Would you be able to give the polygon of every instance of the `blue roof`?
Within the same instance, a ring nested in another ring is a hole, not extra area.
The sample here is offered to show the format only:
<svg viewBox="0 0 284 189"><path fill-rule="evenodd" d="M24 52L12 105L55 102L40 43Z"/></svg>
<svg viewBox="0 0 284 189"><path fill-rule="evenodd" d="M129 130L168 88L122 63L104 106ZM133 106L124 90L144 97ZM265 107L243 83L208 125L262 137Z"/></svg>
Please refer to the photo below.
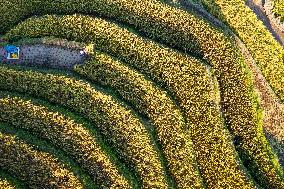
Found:
<svg viewBox="0 0 284 189"><path fill-rule="evenodd" d="M7 45L6 47L5 45L5 50L9 53L17 53L18 52L18 48L15 46L11 45Z"/></svg>

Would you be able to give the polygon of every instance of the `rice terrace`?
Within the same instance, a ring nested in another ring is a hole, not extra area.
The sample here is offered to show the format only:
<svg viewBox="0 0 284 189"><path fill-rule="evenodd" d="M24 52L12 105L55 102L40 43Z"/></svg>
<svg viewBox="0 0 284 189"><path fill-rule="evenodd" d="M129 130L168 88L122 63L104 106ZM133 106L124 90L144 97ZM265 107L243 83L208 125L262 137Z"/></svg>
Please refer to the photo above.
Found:
<svg viewBox="0 0 284 189"><path fill-rule="evenodd" d="M168 189L284 189L284 0L0 0L0 189Z"/></svg>

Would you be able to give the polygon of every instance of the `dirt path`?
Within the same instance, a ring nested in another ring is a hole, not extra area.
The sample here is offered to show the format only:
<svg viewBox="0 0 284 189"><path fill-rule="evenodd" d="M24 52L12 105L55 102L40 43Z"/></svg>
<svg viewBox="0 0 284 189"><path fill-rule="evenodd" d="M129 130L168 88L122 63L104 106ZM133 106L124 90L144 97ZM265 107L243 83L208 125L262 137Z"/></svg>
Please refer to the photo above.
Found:
<svg viewBox="0 0 284 189"><path fill-rule="evenodd" d="M236 38L236 40L243 54L246 58L246 63L249 67L253 74L254 79L254 83L255 89L261 99L260 104L264 111L263 120L263 127L267 138L273 148L278 156L280 164L284 167L284 104L281 103L276 95L269 85L268 83L257 66L251 55L244 45L240 40Z"/></svg>
<svg viewBox="0 0 284 189"><path fill-rule="evenodd" d="M258 19L262 21L263 23L268 29L272 34L277 41L283 46L284 46L284 33L279 30L277 26L276 26L271 22L270 21L266 14L264 9L263 6L262 0L247 0L246 5L252 10L253 10L256 15L257 15Z"/></svg>

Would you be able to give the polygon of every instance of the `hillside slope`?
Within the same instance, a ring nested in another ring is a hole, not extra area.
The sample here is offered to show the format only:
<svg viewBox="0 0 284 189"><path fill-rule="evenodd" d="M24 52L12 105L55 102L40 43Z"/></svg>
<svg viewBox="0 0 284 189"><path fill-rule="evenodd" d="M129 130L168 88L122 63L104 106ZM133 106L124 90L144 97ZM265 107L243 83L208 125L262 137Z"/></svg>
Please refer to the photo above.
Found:
<svg viewBox="0 0 284 189"><path fill-rule="evenodd" d="M263 75L280 99L284 88L283 81L282 65L273 62L280 62L283 50L271 39L269 44L274 45L274 56L259 54L252 48L269 48L260 41L256 43L247 43L246 38L238 33L245 46L241 48L239 43L229 31L215 26L196 13L153 0L137 1L111 0L33 1L5 1L0 8L0 23L0 33L4 34L3 39L15 42L20 39L53 36L79 42L95 44L95 52L83 65L75 66L73 72L56 71L15 66L0 65L0 90L15 94L18 98L7 100L5 96L1 97L0 102L6 102L2 119L13 126L26 130L65 152L64 156L74 159L86 172L99 188L263 188L284 188L283 171L276 153L272 149L263 130L263 122L267 115L263 111L267 108L263 102L265 98L256 89L259 82L255 78L255 69L247 63L248 56L243 53L246 46L260 70L259 77ZM45 109L21 100L21 95L44 100L51 106L58 106L74 113L90 123L104 142L96 143L96 135L88 134L89 127L82 125L75 126L69 121L65 121L55 114L49 113ZM49 129L48 125L55 128L65 126L64 130L47 130L51 135L45 135L44 129ZM88 150L82 148L85 143L91 146ZM218 15L222 12L215 9L214 14ZM257 55L265 57L266 61L261 60ZM39 123L34 120L43 120L40 128ZM219 17L223 22L225 17ZM122 166L116 169L117 164Z"/></svg>

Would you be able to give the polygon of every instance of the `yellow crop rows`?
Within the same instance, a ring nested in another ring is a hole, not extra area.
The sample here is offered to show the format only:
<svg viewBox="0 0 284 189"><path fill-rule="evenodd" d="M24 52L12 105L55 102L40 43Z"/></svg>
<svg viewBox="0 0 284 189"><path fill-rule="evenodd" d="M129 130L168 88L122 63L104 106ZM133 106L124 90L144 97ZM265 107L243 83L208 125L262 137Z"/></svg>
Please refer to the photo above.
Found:
<svg viewBox="0 0 284 189"><path fill-rule="evenodd" d="M58 188L83 189L83 187L74 175L69 170L65 168L52 156L46 153L33 150L33 149L22 141L18 139L11 135L0 133L0 165L1 169L5 170L10 173L15 175L22 180L26 182L32 188L44 188L51 187Z"/></svg>
<svg viewBox="0 0 284 189"><path fill-rule="evenodd" d="M250 9L245 5L245 1L241 0L234 1L234 3L229 0L225 1L217 0L201 0L204 4L213 14L217 16L221 19L227 21L230 27L234 29L243 41L249 50L260 69L262 73L269 83L275 92L282 101L284 100L284 82L283 78L284 72L284 65L283 63L284 51L280 44L278 43L264 25Z"/></svg>
<svg viewBox="0 0 284 189"><path fill-rule="evenodd" d="M274 7L273 5L273 10L277 17L280 16L282 24L283 22L284 24L284 1L282 0L273 0L273 3Z"/></svg>
<svg viewBox="0 0 284 189"><path fill-rule="evenodd" d="M49 74L45 74L29 71L18 71L10 69L4 67L0 67L0 76L1 80L0 85L1 89L18 91L38 96L52 102L60 104L78 112L91 121L98 127L103 134L112 144L117 150L119 154L138 174L142 182L144 188L158 187L162 188L166 188L167 184L166 184L163 171L156 152L153 148L147 132L142 124L132 113L121 106L110 97L93 89L91 86L86 83L70 78L62 76L56 76Z"/></svg>
<svg viewBox="0 0 284 189"><path fill-rule="evenodd" d="M8 181L4 179L0 179L0 188L3 189L15 189L15 187L8 182Z"/></svg>
<svg viewBox="0 0 284 189"><path fill-rule="evenodd" d="M9 97L0 99L0 120L8 123L16 127L23 128L38 134L41 138L48 139L52 143L65 151L73 157L92 175L100 187L131 188L127 182L118 172L107 156L98 145L95 140L83 126L75 123L73 120L67 119L58 113L50 112L44 107L34 105L34 104L28 101L24 101L18 98L10 98Z"/></svg>
<svg viewBox="0 0 284 189"><path fill-rule="evenodd" d="M95 55L95 60L86 63L82 66L78 66L75 70L86 77L105 85L113 87L122 97L133 104L135 108L143 114L148 116L156 127L159 140L163 148L163 150L169 163L170 171L174 178L179 188L186 188L190 186L202 187L201 178L198 174L198 169L191 141L184 131L186 124L181 112L171 100L166 92L162 91L151 82L145 79L142 74L140 74L124 65L107 54L97 52Z"/></svg>
<svg viewBox="0 0 284 189"><path fill-rule="evenodd" d="M111 96L117 96L111 92L107 95L91 87L88 83L67 77L41 73L33 71L20 71L0 66L0 90L14 91L42 98L71 110L92 122L115 149L119 157L138 178L142 188L169 188L168 174L165 174L161 160L144 122L134 111L144 114L156 128L158 140L165 155L170 175L175 182L174 188L227 188L238 189L263 187L267 188L284 189L284 173L276 155L269 144L263 132L262 124L265 114L262 109L249 68L246 64L244 57L230 32L221 30L191 11L185 11L157 0L17 0L1 0L0 5L0 34L4 34L4 39L14 41L24 38L50 36L86 43L93 43L98 51L84 65L75 67L75 71L92 82L108 87L120 95L126 102L135 107L135 111L130 110ZM71 155L77 157L79 162L97 179L101 186L112 188L122 187L131 188L130 184L118 171L82 125L73 123L28 102L24 102L17 99L6 99L3 103L9 108L14 108L26 118L27 123L36 118L42 120L37 131L42 138L47 138L66 150ZM230 26L245 44L266 79L280 100L284 100L284 51L264 26L242 0L201 0L211 13ZM42 133L51 125L58 125L69 128L70 136L58 130L48 130L47 134ZM7 122L17 120L16 115L7 113L1 117ZM101 168L102 172L92 172L101 159L105 164ZM83 149L84 144L94 144L93 148ZM19 123L14 125L19 127L24 120L18 119ZM85 136L83 141L76 133L80 133ZM31 128L32 124L27 124L20 127ZM41 110L45 113L29 114ZM93 165L88 159L94 156Z"/></svg>
<svg viewBox="0 0 284 189"><path fill-rule="evenodd" d="M248 180L247 175L242 168L236 155L235 149L233 148L229 134L225 127L219 111L218 100L219 97L214 93L216 89L209 70L202 62L194 58L160 46L152 42L139 37L130 32L104 20L79 15L58 17L51 15L33 19L29 19L7 33L6 38L34 37L49 35L80 41L91 41L101 50L117 56L133 66L137 67L140 71L147 75L157 82L168 88L176 97L184 111L190 127L188 131L191 135L200 168L200 171L208 185L212 187L218 185L221 187L239 185L250 188L253 184ZM245 109L245 107L241 107L241 114ZM77 28L80 24L84 28ZM217 147L210 148L213 144ZM233 111L234 115L239 112ZM229 90L233 93L236 91Z"/></svg>

